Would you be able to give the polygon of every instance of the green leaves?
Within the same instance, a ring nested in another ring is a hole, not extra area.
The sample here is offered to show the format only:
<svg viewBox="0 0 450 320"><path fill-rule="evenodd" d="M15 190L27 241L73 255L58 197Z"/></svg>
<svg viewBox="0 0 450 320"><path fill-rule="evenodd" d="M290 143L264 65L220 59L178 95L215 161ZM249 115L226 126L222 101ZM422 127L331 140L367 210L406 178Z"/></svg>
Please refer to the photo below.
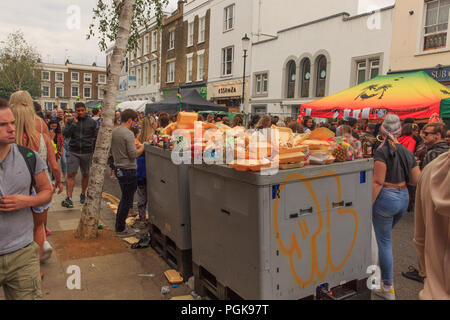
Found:
<svg viewBox="0 0 450 320"><path fill-rule="evenodd" d="M16 31L9 34L6 41L0 42L1 46L0 51L0 64L2 67L0 70L0 97L7 99L14 92L20 90L27 90L34 97L40 96L41 90L40 86L41 74L39 67L38 67L40 56L36 49L27 43L21 31Z"/></svg>
<svg viewBox="0 0 450 320"><path fill-rule="evenodd" d="M121 9L123 5L127 0L115 0L107 2L102 0L98 0L97 7L93 9L93 20L89 28L89 32L87 35L87 39L89 39L97 34L99 38L99 47L101 51L105 51L109 45L117 40L117 35L119 27L119 18ZM134 19L132 23L128 44L127 53L137 49L140 31L149 29L149 22L152 16L156 16L157 23L160 28L162 24L163 8L168 5L168 0L136 0Z"/></svg>

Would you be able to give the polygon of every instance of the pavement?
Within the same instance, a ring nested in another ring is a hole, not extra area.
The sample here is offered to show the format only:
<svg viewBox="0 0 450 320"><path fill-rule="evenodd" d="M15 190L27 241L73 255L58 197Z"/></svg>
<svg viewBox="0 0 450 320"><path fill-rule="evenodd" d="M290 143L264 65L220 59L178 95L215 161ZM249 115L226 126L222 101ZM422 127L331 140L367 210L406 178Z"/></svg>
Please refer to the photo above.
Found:
<svg viewBox="0 0 450 320"><path fill-rule="evenodd" d="M66 196L65 191L59 195L54 195L53 202L48 215L48 227L53 233L47 238L55 249L50 259L40 267L45 274L42 284L43 296L45 300L167 300L173 297L188 295L194 290L187 285L187 278L177 289L171 286L164 275L165 271L172 269L159 255L153 248L131 249L131 245L121 239L114 236L115 212L107 205L119 201L120 191L117 182L105 174L105 184L99 222L105 227L99 233L103 235L111 234L110 240L102 247L101 240L84 242L87 250L92 246L98 246L100 241L100 247L86 257L78 257L72 258L64 253L70 250L71 241L64 243L62 235L72 234L77 228L81 213L81 206L79 202L79 195L81 191L78 181L73 194L74 208L68 209L61 206L61 202ZM416 265L416 255L413 243L414 213L406 213L393 231L394 279L397 299L404 300L417 300L419 291L423 288L422 284L407 279L401 276L401 271L407 271L409 265ZM73 266L79 267L81 278L81 288L69 289L72 275ZM168 285L170 289L169 294L161 294L161 288ZM373 301L383 299L372 294ZM0 290L0 300L4 299L2 290ZM110 245L116 250L109 250ZM137 237L146 231L144 229Z"/></svg>
<svg viewBox="0 0 450 320"><path fill-rule="evenodd" d="M66 197L65 191L59 195L54 195L52 205L49 211L47 227L53 232L47 239L55 249L50 259L41 265L41 269L45 274L42 284L42 291L44 300L167 300L173 297L189 295L193 291L187 284L188 279L184 279L185 283L173 288L164 275L165 271L172 269L158 254L152 247L141 249L131 249L131 245L114 235L108 244L112 242L121 249L108 254L108 248L100 248L106 251L89 257L72 259L64 254L64 248L57 250L65 243L57 243L62 241L61 235L70 234L77 229L81 213L81 206L79 202L80 187L76 186L73 195L74 209L62 208L61 203ZM100 223L104 226L100 233L114 234L115 214L107 205L110 200L103 199L100 215ZM79 267L81 288L73 288L74 266ZM165 286L169 286L171 291L167 294L161 294L161 288ZM4 300L3 291L0 289L0 300ZM87 240L85 244L88 249L92 242Z"/></svg>

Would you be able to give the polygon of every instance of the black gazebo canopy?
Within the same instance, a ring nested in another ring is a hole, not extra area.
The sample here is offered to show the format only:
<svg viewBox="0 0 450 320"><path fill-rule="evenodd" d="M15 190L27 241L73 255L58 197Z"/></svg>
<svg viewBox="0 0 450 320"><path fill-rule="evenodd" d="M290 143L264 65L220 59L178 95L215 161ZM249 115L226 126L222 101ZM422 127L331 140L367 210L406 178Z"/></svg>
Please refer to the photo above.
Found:
<svg viewBox="0 0 450 320"><path fill-rule="evenodd" d="M193 112L204 111L222 111L227 112L229 108L212 103L201 97L197 90L193 89L181 89L180 92L182 97L181 102L181 111ZM159 102L146 105L145 111L146 115L151 114L155 111L164 111L170 114L179 111L180 102L177 97L177 91L170 96L163 100Z"/></svg>

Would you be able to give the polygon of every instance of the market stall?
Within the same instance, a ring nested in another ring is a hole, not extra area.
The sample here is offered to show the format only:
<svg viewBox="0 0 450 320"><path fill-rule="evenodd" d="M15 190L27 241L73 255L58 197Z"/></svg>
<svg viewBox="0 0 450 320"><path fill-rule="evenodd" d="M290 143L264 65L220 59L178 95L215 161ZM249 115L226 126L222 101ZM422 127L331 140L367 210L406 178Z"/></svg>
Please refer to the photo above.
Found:
<svg viewBox="0 0 450 320"><path fill-rule="evenodd" d="M440 115L441 119L446 123L448 129L450 130L450 98L446 99L445 99L441 101ZM450 89L449 90L450 92Z"/></svg>
<svg viewBox="0 0 450 320"><path fill-rule="evenodd" d="M220 299L242 298L247 299L300 299L312 296L341 299L371 298L366 283L367 278L366 269L371 263L371 188L373 172L373 159L363 159L361 144L346 137L337 137L327 128L319 128L307 134L295 134L288 128L270 127L267 132L196 121L198 117L197 113L180 112L176 121L162 130L146 148L149 201L153 238L166 239L177 249L191 250L191 265L195 280L196 291L202 295L209 294ZM275 133L275 138L263 139L264 133ZM179 159L184 159L182 164L176 164ZM337 292L332 298L330 291Z"/></svg>
<svg viewBox="0 0 450 320"><path fill-rule="evenodd" d="M170 150L165 150L147 143L145 146L146 168L152 168L147 173L148 207L152 238L152 245L160 254L167 263L180 272L186 280L192 275L192 250L191 239L188 170L188 165L176 165L172 162Z"/></svg>
<svg viewBox="0 0 450 320"><path fill-rule="evenodd" d="M136 101L128 101L122 102L116 105L115 109L118 110L123 111L127 109L131 109L137 112L145 112L146 103L147 105L148 101L146 100L138 100Z"/></svg>
<svg viewBox="0 0 450 320"><path fill-rule="evenodd" d="M177 92L176 92L164 100L156 103L147 104L145 108L145 112L147 115L157 111L157 112L162 111L166 112L170 114L174 113L178 111L194 111L196 112L205 110L218 111L222 111L227 112L228 108L220 106L210 102L205 99L194 89L181 89L179 93L180 95L179 97Z"/></svg>
<svg viewBox="0 0 450 320"><path fill-rule="evenodd" d="M434 113L439 114L442 100L450 98L450 89L444 86L430 77L426 72L416 72L378 76L370 80L348 89L321 99L301 105L300 114L302 116L308 115L313 117L332 118L342 118L353 117L359 119L367 119L376 120L383 119L386 114L391 113L397 114L402 119L408 118L421 119L429 119Z"/></svg>

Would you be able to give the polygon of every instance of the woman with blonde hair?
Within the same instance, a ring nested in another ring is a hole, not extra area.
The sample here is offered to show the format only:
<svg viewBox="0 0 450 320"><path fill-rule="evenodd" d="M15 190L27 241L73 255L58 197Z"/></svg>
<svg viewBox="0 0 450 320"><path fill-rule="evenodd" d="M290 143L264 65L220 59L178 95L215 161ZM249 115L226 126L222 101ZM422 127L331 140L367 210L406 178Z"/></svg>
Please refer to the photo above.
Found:
<svg viewBox="0 0 450 320"><path fill-rule="evenodd" d="M61 171L57 163L53 146L50 139L48 128L44 121L36 115L32 99L30 95L27 91L17 91L11 95L9 103L11 109L14 115L16 124L16 144L25 146L39 153L44 162L48 163L54 179L56 180L54 188L59 187L58 193L62 193L63 187L61 180ZM51 203L39 208L33 208L34 230L34 240L40 247L40 252L41 261L47 260L50 256L52 252L52 248L46 240L46 232L45 228L47 220L48 209Z"/></svg>
<svg viewBox="0 0 450 320"><path fill-rule="evenodd" d="M156 133L156 129L158 128L158 123L155 118L154 116L150 115L143 118L143 125L139 140L141 143L150 142L152 138Z"/></svg>
<svg viewBox="0 0 450 320"><path fill-rule="evenodd" d="M146 209L148 200L147 199L147 187L146 172L146 168L145 151L141 156L136 159L137 165L137 174L138 184L137 191L138 201L137 205L139 214L139 222L136 222L133 227L140 229L146 228ZM153 115L148 115L143 120L143 126L141 131L139 135L138 141L142 144L151 141L154 134L156 134L156 130L158 127L158 123Z"/></svg>

